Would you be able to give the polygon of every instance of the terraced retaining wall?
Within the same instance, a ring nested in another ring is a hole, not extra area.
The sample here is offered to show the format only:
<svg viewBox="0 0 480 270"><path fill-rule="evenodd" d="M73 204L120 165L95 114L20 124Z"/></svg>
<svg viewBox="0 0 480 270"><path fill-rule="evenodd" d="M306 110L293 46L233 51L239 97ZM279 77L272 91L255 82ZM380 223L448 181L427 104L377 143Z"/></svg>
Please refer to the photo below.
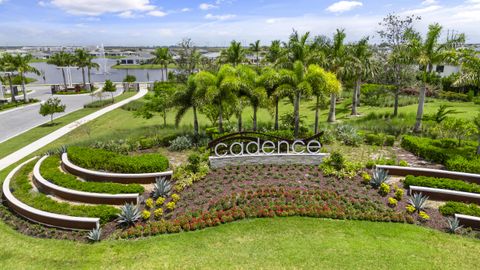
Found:
<svg viewBox="0 0 480 270"><path fill-rule="evenodd" d="M410 186L410 194L417 193L421 193L429 197L429 199L444 201L453 201L469 203L475 203L480 204L480 194L467 192L458 191L443 189L426 187L414 186Z"/></svg>
<svg viewBox="0 0 480 270"><path fill-rule="evenodd" d="M462 180L473 183L480 184L480 175L478 174L459 172L443 170L425 168L411 167L395 166L385 165L376 165L376 168L383 169L388 171L390 175L406 176L407 175L420 176L424 176L455 179L458 180Z"/></svg>

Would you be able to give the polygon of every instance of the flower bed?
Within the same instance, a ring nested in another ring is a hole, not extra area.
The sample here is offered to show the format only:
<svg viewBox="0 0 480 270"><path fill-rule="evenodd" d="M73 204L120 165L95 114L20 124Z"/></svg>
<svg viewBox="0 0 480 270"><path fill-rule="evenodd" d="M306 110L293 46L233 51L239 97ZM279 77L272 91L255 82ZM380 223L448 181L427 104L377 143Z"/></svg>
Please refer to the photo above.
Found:
<svg viewBox="0 0 480 270"><path fill-rule="evenodd" d="M445 178L441 178L422 176L416 176L408 175L405 179L404 184L406 187L413 186L417 186L437 188L453 190L460 191L475 193L480 193L480 185L472 183L468 183L461 180L456 180Z"/></svg>
<svg viewBox="0 0 480 270"><path fill-rule="evenodd" d="M56 201L44 194L36 192L32 192L32 186L29 177L30 172L32 172L35 162L31 162L20 169L20 170L13 178L10 187L14 196L19 200L28 205L34 208L48 212L67 215L69 216L88 217L98 217L102 223L109 221L114 219L119 211L113 207L105 205L92 206L82 205L73 205L66 203Z"/></svg>
<svg viewBox="0 0 480 270"><path fill-rule="evenodd" d="M441 214L445 215L452 216L455 214L461 214L473 216L480 217L480 206L479 206L475 204L468 204L457 202L447 202L446 204L439 207L439 210Z"/></svg>
<svg viewBox="0 0 480 270"><path fill-rule="evenodd" d="M67 188L80 191L99 193L119 194L136 193L144 193L144 187L138 184L123 184L104 182L101 183L97 182L84 182L79 180L74 176L70 174L66 174L60 171L60 164L61 162L59 156L50 156L44 160L40 168L41 173L44 178L49 181L57 185Z"/></svg>
<svg viewBox="0 0 480 270"><path fill-rule="evenodd" d="M123 155L101 149L97 149L84 147L73 146L68 148L68 158L76 165L86 169L100 170L117 173L145 173L162 172L168 169L169 165L168 159L164 156L159 154L145 154L138 156L131 156Z"/></svg>

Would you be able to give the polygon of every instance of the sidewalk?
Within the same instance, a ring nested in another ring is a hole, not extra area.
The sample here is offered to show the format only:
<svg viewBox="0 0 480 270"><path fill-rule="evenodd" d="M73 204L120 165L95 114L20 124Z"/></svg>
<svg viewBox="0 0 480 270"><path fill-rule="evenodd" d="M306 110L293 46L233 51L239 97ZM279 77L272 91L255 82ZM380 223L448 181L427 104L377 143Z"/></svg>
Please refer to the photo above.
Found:
<svg viewBox="0 0 480 270"><path fill-rule="evenodd" d="M145 88L141 88L141 90L134 96L119 102L95 112L71 123L51 133L24 147L17 151L10 154L4 158L0 160L0 170L2 170L22 159L26 157L32 153L38 150L68 133L78 127L103 115L124 105L132 101L140 98L147 94L148 90Z"/></svg>

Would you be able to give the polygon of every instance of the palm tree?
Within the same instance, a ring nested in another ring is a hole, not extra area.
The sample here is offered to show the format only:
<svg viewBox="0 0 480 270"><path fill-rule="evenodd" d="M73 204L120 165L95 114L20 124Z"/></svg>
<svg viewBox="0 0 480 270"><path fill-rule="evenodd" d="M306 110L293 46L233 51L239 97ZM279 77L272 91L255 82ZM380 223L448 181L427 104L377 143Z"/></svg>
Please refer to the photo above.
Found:
<svg viewBox="0 0 480 270"><path fill-rule="evenodd" d="M234 40L233 40L228 48L221 51L220 59L225 63L229 63L233 65L234 67L240 64L245 61L245 50L241 45L241 43Z"/></svg>
<svg viewBox="0 0 480 270"><path fill-rule="evenodd" d="M351 57L351 61L348 63L351 68L349 73L355 82L355 87L353 92L352 103L352 108L351 115L357 115L357 107L359 104L360 91L363 78L364 79L373 76L374 72L373 59L373 54L369 47L368 42L369 38L367 37L362 39L351 47L349 54Z"/></svg>
<svg viewBox="0 0 480 270"><path fill-rule="evenodd" d="M33 56L30 54L23 56L19 54L12 58L12 64L19 75L21 80L24 100L24 102L27 102L27 95L25 85L25 74L28 73L34 73L40 76L40 72L34 67L30 66L30 61L32 60Z"/></svg>
<svg viewBox="0 0 480 270"><path fill-rule="evenodd" d="M259 108L265 105L267 98L267 94L265 89L261 83L258 76L257 72L248 66L240 65L236 69L237 76L240 83L240 87L237 92L237 96L240 97L240 103L242 96L246 97L253 109L253 131L257 131L257 113ZM241 122L239 122L239 127L241 127Z"/></svg>
<svg viewBox="0 0 480 270"><path fill-rule="evenodd" d="M13 63L14 62L13 58L15 58L10 54L5 52L0 60L0 70L1 70L7 74L11 96L11 102L16 102L16 100L13 89L13 85L11 76L12 74L16 69Z"/></svg>
<svg viewBox="0 0 480 270"><path fill-rule="evenodd" d="M275 111L275 115L274 126L275 130L278 130L279 124L278 125L279 120L279 116L278 109L280 99L283 97L278 89L281 84L281 79L280 75L278 71L270 67L267 67L262 70L260 77L258 78L258 82L261 86L265 88L267 96L271 100L274 105Z"/></svg>
<svg viewBox="0 0 480 270"><path fill-rule="evenodd" d="M64 84L65 89L67 89L68 88L66 78L65 71L63 67L70 66L73 61L72 62L73 58L72 55L63 51L62 51L52 55L46 63L51 64L61 68Z"/></svg>
<svg viewBox="0 0 480 270"><path fill-rule="evenodd" d="M236 74L235 68L229 64L224 64L216 74L213 74L207 71L201 71L195 75L195 82L198 88L198 95L203 98L205 103L212 104L218 109L218 118L219 132L224 133L223 124L223 111L225 103L234 103L237 97L236 94L241 88L241 83Z"/></svg>
<svg viewBox="0 0 480 270"><path fill-rule="evenodd" d="M480 53L472 50L461 50L461 68L460 77L455 81L453 85L458 87L459 86L475 86L480 89Z"/></svg>
<svg viewBox="0 0 480 270"><path fill-rule="evenodd" d="M86 65L88 76L88 81L90 86L90 90L93 91L92 87L91 74L91 69L95 69L94 68L98 70L100 66L98 63L94 62L93 63L94 56L88 55L88 57L86 60Z"/></svg>
<svg viewBox="0 0 480 270"><path fill-rule="evenodd" d="M176 91L173 98L173 102L178 108L178 110L175 119L175 125L178 126L181 120L187 111L191 108L193 109L194 127L194 134L196 138L199 133L199 129L197 113L197 107L201 105L201 100L198 94L198 88L195 81L195 74L189 76L187 82L186 87L183 87Z"/></svg>
<svg viewBox="0 0 480 270"><path fill-rule="evenodd" d="M422 76L422 86L419 93L419 102L417 110L416 121L413 130L415 132L420 132L421 128L424 109L425 98L427 85L433 71L433 65L443 63L448 60L448 58L451 54L453 46L464 41L465 37L463 34L449 40L444 43L440 43L439 40L441 34L442 28L438 23L430 25L424 41L418 33L411 33L410 38L409 47L416 62L419 65Z"/></svg>
<svg viewBox="0 0 480 270"><path fill-rule="evenodd" d="M256 40L254 43L250 43L250 51L254 53L255 53L256 57L256 63L257 69L259 66L259 54L261 50L260 40Z"/></svg>
<svg viewBox="0 0 480 270"><path fill-rule="evenodd" d="M168 48L156 48L151 54L155 57L153 58L149 61L153 64L161 65L164 67L161 69L162 77L162 81L166 81L165 78L168 80L168 65L173 62L173 57ZM165 69L165 74L166 76L164 78L164 71Z"/></svg>
<svg viewBox="0 0 480 270"><path fill-rule="evenodd" d="M267 61L269 63L273 65L277 64L278 60L279 59L280 59L283 53L283 49L282 49L280 40L273 40L271 43L271 45L269 47L266 55L265 58Z"/></svg>
<svg viewBox="0 0 480 270"><path fill-rule="evenodd" d="M75 51L74 60L77 67L82 70L83 87L84 85L84 88L86 84L85 69L88 65L89 60L89 56L88 52L84 49L76 49Z"/></svg>

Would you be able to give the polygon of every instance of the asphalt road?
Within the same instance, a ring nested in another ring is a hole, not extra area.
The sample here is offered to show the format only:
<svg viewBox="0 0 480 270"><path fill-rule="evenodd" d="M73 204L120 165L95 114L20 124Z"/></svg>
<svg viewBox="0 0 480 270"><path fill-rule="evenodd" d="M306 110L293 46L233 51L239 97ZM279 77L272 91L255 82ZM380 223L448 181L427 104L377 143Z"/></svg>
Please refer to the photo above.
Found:
<svg viewBox="0 0 480 270"><path fill-rule="evenodd" d="M40 103L29 105L19 108L9 110L4 112L0 112L0 143L40 125L50 121L50 116L46 116L44 117L39 114ZM81 109L86 104L92 102L92 97L88 94L81 95L74 95L70 96L62 95L54 95L63 101L61 102L66 105L66 109L64 113L54 114L54 119L58 118L77 110ZM45 101L52 97L49 86L27 86L27 89L34 91L28 94L28 97L34 98ZM121 88L120 86L114 94L115 96L121 93ZM103 97L108 98L112 95L106 92ZM96 96L93 100L98 100Z"/></svg>

